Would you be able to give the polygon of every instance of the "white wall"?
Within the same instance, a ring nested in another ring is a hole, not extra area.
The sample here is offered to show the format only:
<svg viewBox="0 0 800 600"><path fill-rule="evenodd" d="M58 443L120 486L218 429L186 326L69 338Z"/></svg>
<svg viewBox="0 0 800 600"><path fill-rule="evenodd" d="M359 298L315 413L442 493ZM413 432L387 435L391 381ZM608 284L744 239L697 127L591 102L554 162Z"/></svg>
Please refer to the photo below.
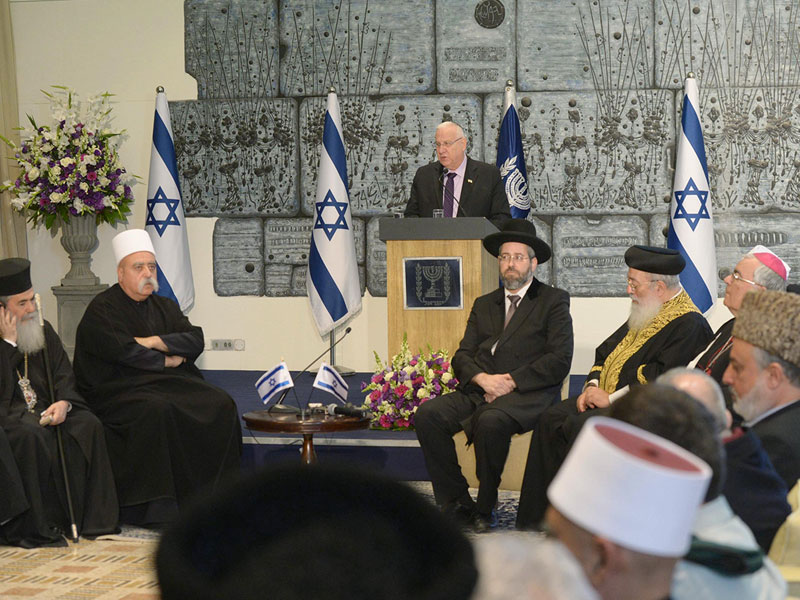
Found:
<svg viewBox="0 0 800 600"><path fill-rule="evenodd" d="M116 94L114 110L116 127L127 129L130 137L122 146L121 154L126 170L142 177L142 184L133 188L136 200L130 224L134 227L143 227L156 85L163 85L170 100L197 99L196 82L184 72L183 21L183 0L11 0L21 123L27 113L41 119L49 115L46 100L40 90L52 84L68 85L83 95L105 91ZM306 298L218 297L213 292L212 255L213 219L187 219L196 293L195 307L189 314L190 320L204 328L206 338L244 338L247 344L244 352L205 352L200 361L201 369L266 369L283 357L292 369L299 369L328 346L315 329ZM585 373L592 364L595 346L625 319L630 301L626 299L578 299L572 301L576 348L572 373ZM350 323L354 331L337 348L337 362L359 370L373 370L373 349L386 359L386 298L373 298L366 294L361 314ZM46 317L55 322L56 302L49 288L58 284L68 269L68 260L56 236L42 229L28 232L29 252L32 261L34 286L42 295ZM116 277L110 241L118 231L104 224L99 230L100 246L94 255L93 270L104 283L115 283ZM727 310L718 305L711 319L714 327L728 319Z"/></svg>

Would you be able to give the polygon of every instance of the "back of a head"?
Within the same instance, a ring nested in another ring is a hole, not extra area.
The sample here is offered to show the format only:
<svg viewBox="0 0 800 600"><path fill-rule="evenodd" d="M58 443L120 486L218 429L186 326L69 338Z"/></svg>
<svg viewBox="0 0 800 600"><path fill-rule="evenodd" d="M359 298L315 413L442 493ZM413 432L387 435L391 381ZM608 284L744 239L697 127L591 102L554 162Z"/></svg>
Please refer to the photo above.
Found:
<svg viewBox="0 0 800 600"><path fill-rule="evenodd" d="M715 499L721 492L725 477L725 464L724 449L717 433L718 424L713 415L700 403L684 392L667 385L655 383L633 388L630 392L611 405L609 416L626 422L671 441L704 461L711 467L713 474L705 499L706 502Z"/></svg>
<svg viewBox="0 0 800 600"><path fill-rule="evenodd" d="M268 597L274 600L378 600L470 598L477 577L472 548L468 539L431 504L406 485L372 474L349 469L312 466L288 465L251 475L184 512L176 523L165 532L157 553L157 569L163 600L228 598L242 600Z"/></svg>
<svg viewBox="0 0 800 600"><path fill-rule="evenodd" d="M666 385L685 392L709 410L715 421L717 434L723 432L728 426L728 416L724 394L718 383L710 376L702 370L686 367L676 367L664 373L656 379L656 383Z"/></svg>

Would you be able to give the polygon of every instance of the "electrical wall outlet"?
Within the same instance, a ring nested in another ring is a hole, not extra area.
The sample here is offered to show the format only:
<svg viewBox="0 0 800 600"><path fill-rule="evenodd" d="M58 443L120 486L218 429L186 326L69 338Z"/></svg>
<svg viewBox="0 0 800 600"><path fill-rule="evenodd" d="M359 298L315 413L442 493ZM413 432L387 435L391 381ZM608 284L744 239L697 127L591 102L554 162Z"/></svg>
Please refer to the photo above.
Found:
<svg viewBox="0 0 800 600"><path fill-rule="evenodd" d="M212 339L210 342L210 350L217 351L245 351L245 340L241 339Z"/></svg>

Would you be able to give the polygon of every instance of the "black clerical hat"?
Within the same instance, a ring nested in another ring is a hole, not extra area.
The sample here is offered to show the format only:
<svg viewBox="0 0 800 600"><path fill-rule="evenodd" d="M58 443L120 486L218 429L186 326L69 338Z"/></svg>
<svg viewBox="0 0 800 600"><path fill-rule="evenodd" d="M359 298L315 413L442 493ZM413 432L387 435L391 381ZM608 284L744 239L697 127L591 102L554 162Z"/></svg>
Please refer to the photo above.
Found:
<svg viewBox="0 0 800 600"><path fill-rule="evenodd" d="M30 268L31 264L28 260L21 258L9 258L0 260L0 296L10 296L31 290L32 286L30 275Z"/></svg>
<svg viewBox="0 0 800 600"><path fill-rule="evenodd" d="M468 600L478 576L471 543L455 524L431 503L407 485L363 469L315 465L305 466L298 463L266 468L208 496L199 497L163 534L156 556L157 572L163 600L190 598L194 600L233 598L244 600L271 597L286 599L379 600L385 598L413 598L417 600Z"/></svg>
<svg viewBox="0 0 800 600"><path fill-rule="evenodd" d="M536 257L539 264L545 263L551 256L551 250L549 245L543 240L537 236L535 226L529 221L525 219L510 219L503 224L500 231L490 234L483 240L483 244L487 251L494 256L498 256L502 244L509 242L517 242L525 244L533 248Z"/></svg>
<svg viewBox="0 0 800 600"><path fill-rule="evenodd" d="M638 245L634 245L627 250L624 257L627 265L632 268L649 273L668 275L676 275L681 273L685 266L685 261L681 255L675 250L666 248Z"/></svg>

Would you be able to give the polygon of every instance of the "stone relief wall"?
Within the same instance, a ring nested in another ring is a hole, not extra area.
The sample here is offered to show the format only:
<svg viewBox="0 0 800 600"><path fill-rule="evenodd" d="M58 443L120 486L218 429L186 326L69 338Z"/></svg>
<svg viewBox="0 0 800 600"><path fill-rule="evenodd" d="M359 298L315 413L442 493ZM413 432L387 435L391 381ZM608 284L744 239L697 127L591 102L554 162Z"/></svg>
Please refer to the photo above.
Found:
<svg viewBox="0 0 800 600"><path fill-rule="evenodd" d="M621 296L625 291L624 249L633 243L665 244L676 130L686 72L694 71L698 79L720 266L732 266L742 253L759 242L770 247L797 269L790 280L800 281L800 57L800 5L791 0L405 0L185 0L186 70L198 80L198 100L170 102L186 214L191 217L219 216L214 233L214 284L217 295L303 296L326 90L334 85L340 100L362 287L375 296L386 295L385 246L378 238L378 218L404 209L415 169L435 159L432 133L441 120L459 121L468 137L470 156L494 163L505 80L515 80L532 204L530 219L554 250L554 258L536 272L539 277L578 296Z"/></svg>

